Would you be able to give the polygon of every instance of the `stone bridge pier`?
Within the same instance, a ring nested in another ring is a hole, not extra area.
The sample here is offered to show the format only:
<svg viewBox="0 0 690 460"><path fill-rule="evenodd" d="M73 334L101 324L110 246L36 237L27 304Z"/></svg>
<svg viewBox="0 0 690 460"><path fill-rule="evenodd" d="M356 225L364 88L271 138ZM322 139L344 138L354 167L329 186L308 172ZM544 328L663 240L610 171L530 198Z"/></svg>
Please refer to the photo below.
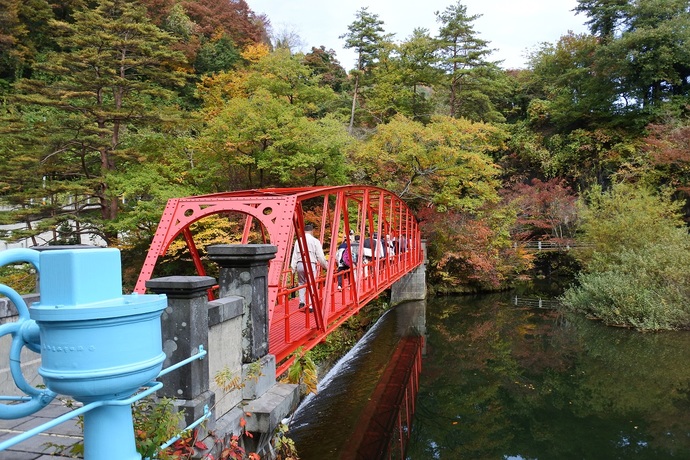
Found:
<svg viewBox="0 0 690 460"><path fill-rule="evenodd" d="M407 301L424 300L427 294L426 283L427 246L426 240L422 240L421 244L423 255L423 263L410 272L406 274L391 287L391 305L394 306Z"/></svg>

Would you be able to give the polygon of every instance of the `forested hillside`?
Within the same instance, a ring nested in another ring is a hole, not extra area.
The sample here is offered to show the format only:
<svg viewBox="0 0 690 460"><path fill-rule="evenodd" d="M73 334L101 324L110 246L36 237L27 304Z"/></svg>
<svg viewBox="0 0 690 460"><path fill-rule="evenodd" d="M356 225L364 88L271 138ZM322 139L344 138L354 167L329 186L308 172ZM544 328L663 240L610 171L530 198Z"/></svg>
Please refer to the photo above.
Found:
<svg viewBox="0 0 690 460"><path fill-rule="evenodd" d="M345 70L334 53L316 42L306 55L291 48L293 37L274 35L269 18L255 14L245 0L0 0L0 189L4 206L1 223L25 223L5 238L21 239L53 231L52 244L78 241L77 235L92 235L124 250L132 270L137 271L167 198L251 188L355 183L381 186L396 192L416 210L430 244L430 280L439 291L468 291L504 288L530 267L533 256L515 247L516 240L589 238L596 250L581 257L587 274L612 270L595 245L609 245L617 232L597 232L603 219L590 204L607 202L619 213L647 212L645 206L614 207L648 199L653 209L668 209L667 231L684 234L667 240L677 254L688 255L687 233L683 225L690 182L690 98L690 8L686 0L578 0L577 12L586 18L591 33L578 35L563 31L562 38L531 53L528 69L505 69L491 59L491 44L481 39L462 0L437 13L438 34L422 29L399 41L386 31L386 19L361 8L341 35L344 45L357 53L357 64ZM638 239L630 251L647 251L653 242Z"/></svg>

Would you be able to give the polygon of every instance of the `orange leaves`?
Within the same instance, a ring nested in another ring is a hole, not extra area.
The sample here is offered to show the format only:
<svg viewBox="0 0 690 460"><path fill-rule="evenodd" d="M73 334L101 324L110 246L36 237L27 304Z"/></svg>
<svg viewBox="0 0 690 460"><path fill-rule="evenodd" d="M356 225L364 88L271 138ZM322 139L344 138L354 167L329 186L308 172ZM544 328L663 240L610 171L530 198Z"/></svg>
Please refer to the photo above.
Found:
<svg viewBox="0 0 690 460"><path fill-rule="evenodd" d="M423 219L423 232L428 236L430 265L429 270L429 280L442 291L459 292L470 290L492 290L501 288L512 277L528 268L531 263L531 257L519 254L513 249L506 229L512 221L510 213L502 213L502 209L493 209L481 216L458 212L438 213L429 208L419 211L419 217Z"/></svg>
<svg viewBox="0 0 690 460"><path fill-rule="evenodd" d="M229 439L228 443L220 452L218 460L243 460L245 457L245 451L239 444L239 437L232 435Z"/></svg>
<svg viewBox="0 0 690 460"><path fill-rule="evenodd" d="M644 150L648 152L651 165L658 170L657 174L659 182L672 184L677 190L686 190L690 182L690 126L682 126L650 125L648 129L650 133L644 140Z"/></svg>
<svg viewBox="0 0 690 460"><path fill-rule="evenodd" d="M556 178L544 182L534 178L530 184L517 184L504 193L505 198L516 207L518 213L516 226L513 230L514 239L541 239L545 237L558 238L573 238L577 221L577 197L562 179Z"/></svg>
<svg viewBox="0 0 690 460"><path fill-rule="evenodd" d="M196 428L186 436L183 436L172 444L169 450L169 455L176 459L190 458L195 453L197 449L203 451L209 447L202 441L198 440L198 430Z"/></svg>

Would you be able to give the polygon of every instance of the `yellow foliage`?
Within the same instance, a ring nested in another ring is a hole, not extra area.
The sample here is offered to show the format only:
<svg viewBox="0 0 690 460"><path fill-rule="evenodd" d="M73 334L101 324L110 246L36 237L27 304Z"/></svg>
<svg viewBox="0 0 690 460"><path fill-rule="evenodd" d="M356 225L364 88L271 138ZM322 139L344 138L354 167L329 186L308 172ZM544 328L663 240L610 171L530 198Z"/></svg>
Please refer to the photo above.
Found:
<svg viewBox="0 0 690 460"><path fill-rule="evenodd" d="M259 44L249 44L241 54L242 58L251 63L255 63L259 61L270 53L270 51L267 45L259 43Z"/></svg>
<svg viewBox="0 0 690 460"><path fill-rule="evenodd" d="M225 105L228 100L237 97L247 97L246 83L248 76L248 71L231 71L229 72L222 72L209 76L204 76L197 85L197 97L203 100L206 110L205 114L207 119L214 118Z"/></svg>
<svg viewBox="0 0 690 460"><path fill-rule="evenodd" d="M385 125L380 125L374 135L364 143L354 157L373 184L396 192L401 196L415 196L442 211L453 209L476 210L486 203L496 202L498 198L497 189L500 184L498 177L500 170L489 155L503 148L507 134L499 128L488 124L447 117L436 116L426 125L398 115Z"/></svg>
<svg viewBox="0 0 690 460"><path fill-rule="evenodd" d="M226 217L215 215L211 215L191 225L190 229L194 235L196 244L200 252L203 252L207 246L215 244L228 244L239 243L241 239L241 231L239 225L239 221L233 221ZM181 238L176 238L170 245L168 253L179 258L187 249L187 245L185 240ZM245 216L239 216L238 219L243 219Z"/></svg>
<svg viewBox="0 0 690 460"><path fill-rule="evenodd" d="M222 39L225 34L225 30L221 27L217 27L214 31L211 37L211 41L217 41L221 39Z"/></svg>
<svg viewBox="0 0 690 460"><path fill-rule="evenodd" d="M288 370L287 376L283 380L284 383L302 384L305 389L305 394L312 393L317 393L318 376L315 364L311 358L308 352L304 352L301 347L294 352L295 360Z"/></svg>
<svg viewBox="0 0 690 460"><path fill-rule="evenodd" d="M220 387L224 392L228 392L233 390L237 390L241 389L244 385L239 375L234 374L227 366L221 370L217 372L214 376L214 381L218 387Z"/></svg>

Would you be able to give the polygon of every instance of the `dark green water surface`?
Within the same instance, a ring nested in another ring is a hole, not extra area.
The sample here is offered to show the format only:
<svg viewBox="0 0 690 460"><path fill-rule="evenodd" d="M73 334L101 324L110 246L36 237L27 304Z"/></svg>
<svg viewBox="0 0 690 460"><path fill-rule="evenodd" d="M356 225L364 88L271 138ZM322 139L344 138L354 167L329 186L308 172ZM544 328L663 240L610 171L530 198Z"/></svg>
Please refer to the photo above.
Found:
<svg viewBox="0 0 690 460"><path fill-rule="evenodd" d="M624 329L606 327L595 321L561 316L552 310L524 309L513 307L510 294L469 297L457 297L428 300L426 314L427 346L411 439L407 453L407 459L665 459L669 458L690 459L690 331L644 334Z"/></svg>

